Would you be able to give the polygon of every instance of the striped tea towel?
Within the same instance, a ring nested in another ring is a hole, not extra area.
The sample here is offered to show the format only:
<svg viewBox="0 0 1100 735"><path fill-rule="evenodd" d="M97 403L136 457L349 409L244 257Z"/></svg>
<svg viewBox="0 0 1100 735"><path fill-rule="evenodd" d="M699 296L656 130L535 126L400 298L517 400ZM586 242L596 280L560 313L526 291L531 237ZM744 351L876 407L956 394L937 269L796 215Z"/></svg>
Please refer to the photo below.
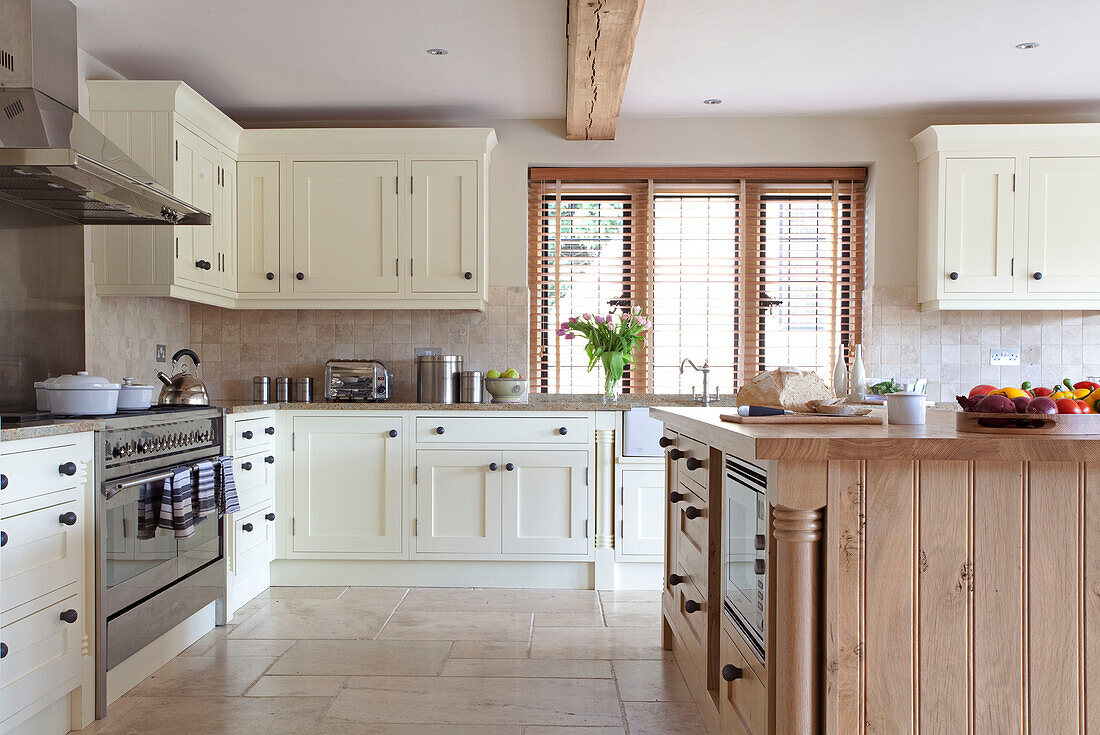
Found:
<svg viewBox="0 0 1100 735"><path fill-rule="evenodd" d="M191 536L194 531L194 520L192 510L192 500L191 469L185 465L173 469L170 477L164 480L163 491L161 502L159 527L173 531L176 538L185 538Z"/></svg>
<svg viewBox="0 0 1100 735"><path fill-rule="evenodd" d="M239 501L236 490L233 472L233 456L222 456L215 461L216 476L215 483L215 491L219 517L240 511Z"/></svg>
<svg viewBox="0 0 1100 735"><path fill-rule="evenodd" d="M217 509L215 494L215 473L214 462L209 460L202 460L195 465L196 475L196 480L194 488L195 518L195 523L215 513Z"/></svg>
<svg viewBox="0 0 1100 735"><path fill-rule="evenodd" d="M161 507L162 491L154 487L156 486L144 485L138 501L138 517L137 540L147 540L155 537Z"/></svg>

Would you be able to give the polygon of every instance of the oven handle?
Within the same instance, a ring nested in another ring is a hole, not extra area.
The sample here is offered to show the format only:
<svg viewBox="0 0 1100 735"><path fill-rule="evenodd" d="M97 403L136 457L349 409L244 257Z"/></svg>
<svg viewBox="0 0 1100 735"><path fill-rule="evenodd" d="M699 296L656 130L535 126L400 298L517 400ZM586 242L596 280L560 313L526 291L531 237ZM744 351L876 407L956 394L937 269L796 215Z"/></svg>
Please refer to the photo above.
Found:
<svg viewBox="0 0 1100 735"><path fill-rule="evenodd" d="M117 483L104 487L103 493L108 501L118 493L129 488L160 480L168 479L173 475L173 471L163 471L157 473L141 476L137 478Z"/></svg>

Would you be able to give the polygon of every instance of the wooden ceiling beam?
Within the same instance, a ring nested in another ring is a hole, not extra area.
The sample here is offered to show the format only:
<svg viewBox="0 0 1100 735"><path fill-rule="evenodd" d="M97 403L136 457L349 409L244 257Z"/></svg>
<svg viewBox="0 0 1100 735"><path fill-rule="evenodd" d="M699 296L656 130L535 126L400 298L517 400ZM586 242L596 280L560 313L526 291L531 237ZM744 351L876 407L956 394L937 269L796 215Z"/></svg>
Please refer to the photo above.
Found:
<svg viewBox="0 0 1100 735"><path fill-rule="evenodd" d="M570 140L614 140L616 128L638 29L645 0L568 0L567 37L567 97L566 138Z"/></svg>

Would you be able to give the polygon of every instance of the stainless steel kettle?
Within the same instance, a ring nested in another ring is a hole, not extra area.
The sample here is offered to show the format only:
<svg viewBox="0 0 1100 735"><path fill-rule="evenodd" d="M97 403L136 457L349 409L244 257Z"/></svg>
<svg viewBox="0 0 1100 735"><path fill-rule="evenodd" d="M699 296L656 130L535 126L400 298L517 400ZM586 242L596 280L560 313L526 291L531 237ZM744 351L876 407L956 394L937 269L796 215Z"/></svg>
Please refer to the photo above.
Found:
<svg viewBox="0 0 1100 735"><path fill-rule="evenodd" d="M209 398L205 384L198 375L200 360L196 353L189 349L185 348L176 352L172 358L173 375L169 376L165 372L157 371L157 377L165 384L159 394L158 405L175 406L209 406ZM191 372L187 368L178 365L178 360L184 356L191 357L195 372Z"/></svg>

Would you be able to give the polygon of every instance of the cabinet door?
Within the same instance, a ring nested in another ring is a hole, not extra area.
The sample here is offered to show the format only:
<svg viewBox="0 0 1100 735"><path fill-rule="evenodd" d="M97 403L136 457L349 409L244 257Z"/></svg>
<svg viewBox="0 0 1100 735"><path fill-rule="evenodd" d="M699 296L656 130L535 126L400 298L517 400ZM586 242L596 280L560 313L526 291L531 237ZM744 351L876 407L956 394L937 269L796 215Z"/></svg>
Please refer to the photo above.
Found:
<svg viewBox="0 0 1100 735"><path fill-rule="evenodd" d="M1014 241L1013 234L1013 181L1015 158L1001 158L947 159L946 166L944 225L944 272L941 277L945 293L1007 293L1013 290L1012 262Z"/></svg>
<svg viewBox="0 0 1100 735"><path fill-rule="evenodd" d="M401 552L401 425L398 417L324 417L294 417L293 422L293 550L297 552ZM399 431L397 438L388 436L390 431Z"/></svg>
<svg viewBox="0 0 1100 735"><path fill-rule="evenodd" d="M1028 265L1027 282L1030 293L1100 293L1100 284L1089 259L1100 247L1100 219L1095 215L1100 198L1100 157L1030 158Z"/></svg>
<svg viewBox="0 0 1100 735"><path fill-rule="evenodd" d="M493 554L501 552L501 486L503 471L500 451L485 451L438 450L417 452L416 513L417 517L416 552L443 552L481 554ZM495 462L497 469L490 468Z"/></svg>
<svg viewBox="0 0 1100 735"><path fill-rule="evenodd" d="M230 293L236 292L237 284L236 258L237 208L236 181L236 161L224 151L220 154L220 175L218 191L220 221L215 223L216 231L221 237L217 248L218 252L220 272L220 286Z"/></svg>
<svg viewBox="0 0 1100 735"><path fill-rule="evenodd" d="M502 552L507 553L585 554L588 550L588 506L587 477L588 453L581 451L536 450L518 451L507 450L502 453L505 464L502 476Z"/></svg>
<svg viewBox="0 0 1100 735"><path fill-rule="evenodd" d="M398 264L398 226L397 161L309 162L295 161L293 165L293 257L295 276L293 286L295 294L344 293L397 293L399 289Z"/></svg>
<svg viewBox="0 0 1100 735"><path fill-rule="evenodd" d="M237 292L242 293L277 293L280 289L280 187L278 162L249 162L237 164L238 227L237 246Z"/></svg>
<svg viewBox="0 0 1100 735"><path fill-rule="evenodd" d="M411 228L412 248L411 287L412 293L472 293L478 290L478 206L476 161L447 161L415 160L411 162L412 184Z"/></svg>
<svg viewBox="0 0 1100 735"><path fill-rule="evenodd" d="M174 179L178 188L176 195L200 209L212 214L211 226L174 227L177 240L176 276L185 280L213 286L219 285L221 275L217 265L218 260L215 249L215 230L219 227L220 189L217 183L220 164L220 151L214 146L177 123L175 128L176 142L176 168Z"/></svg>
<svg viewBox="0 0 1100 735"><path fill-rule="evenodd" d="M665 476L663 468L648 469L622 470L621 503L622 515L619 535L616 546L624 556L650 555L660 556L664 550L664 518L667 495L665 491Z"/></svg>

